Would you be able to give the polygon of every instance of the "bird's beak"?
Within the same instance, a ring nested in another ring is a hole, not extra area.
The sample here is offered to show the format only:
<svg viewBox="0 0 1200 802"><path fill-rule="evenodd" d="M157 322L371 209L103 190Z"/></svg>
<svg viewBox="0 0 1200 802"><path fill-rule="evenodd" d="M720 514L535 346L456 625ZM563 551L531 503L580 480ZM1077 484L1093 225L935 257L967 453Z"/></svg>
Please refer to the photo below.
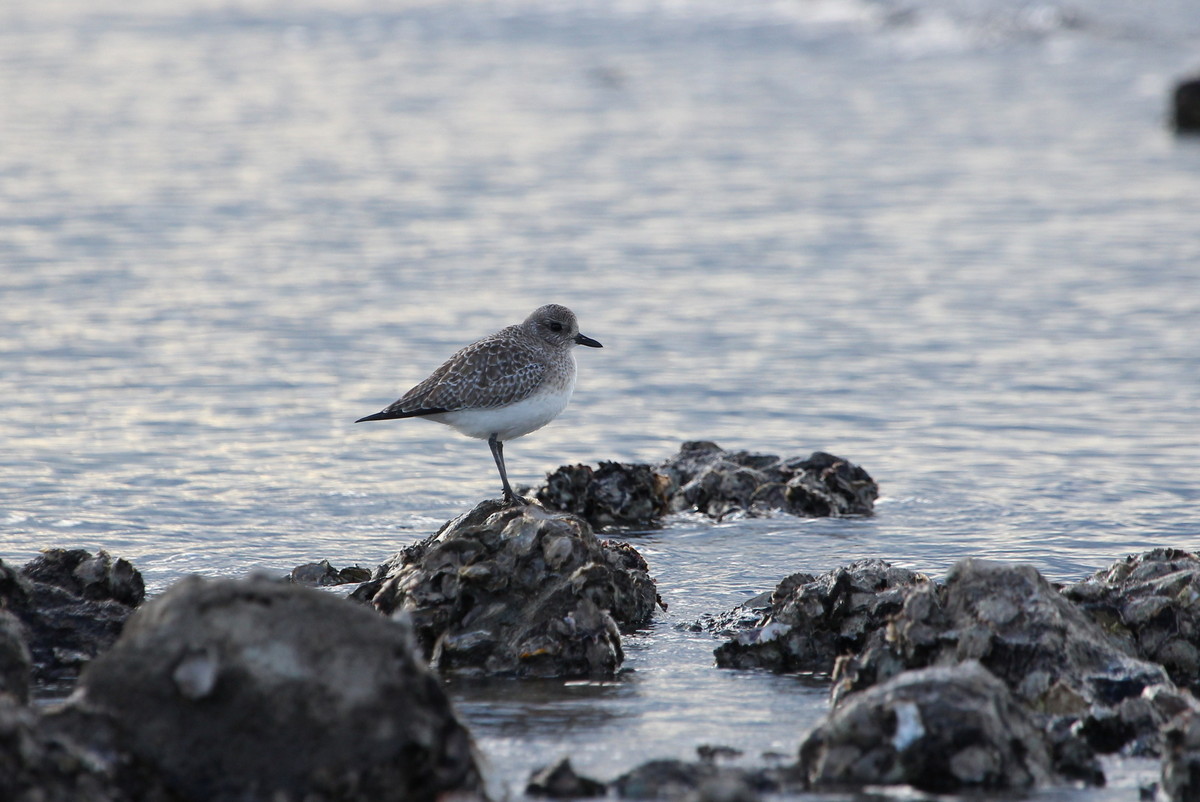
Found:
<svg viewBox="0 0 1200 802"><path fill-rule="evenodd" d="M582 334L577 334L574 339L574 342L580 345L597 348L603 347L600 342L593 339Z"/></svg>

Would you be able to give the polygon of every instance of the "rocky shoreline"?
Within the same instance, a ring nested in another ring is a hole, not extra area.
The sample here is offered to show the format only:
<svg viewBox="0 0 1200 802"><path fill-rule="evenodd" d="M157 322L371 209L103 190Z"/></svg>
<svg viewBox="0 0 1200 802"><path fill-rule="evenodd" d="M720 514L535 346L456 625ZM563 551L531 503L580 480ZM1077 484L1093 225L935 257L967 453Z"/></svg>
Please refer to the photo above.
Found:
<svg viewBox="0 0 1200 802"><path fill-rule="evenodd" d="M103 552L50 550L18 571L0 561L0 799L28 802L291 800L485 799L485 783L466 728L455 718L438 676L447 672L525 677L612 677L622 666L621 636L646 625L664 605L645 559L631 544L595 533L600 526L647 525L684 509L717 517L766 514L869 514L879 490L864 470L827 453L792 459L725 451L711 443L690 443L663 465L568 466L552 474L527 507L486 501L368 572L315 563L297 568L289 579L182 580L148 602L136 568ZM728 765L721 747L705 747L694 761L650 761L606 782L576 775L566 754L529 778L530 796L725 799L902 785L931 793L1018 791L1105 783L1099 756L1116 753L1162 759L1161 798L1184 801L1200 793L1200 557L1186 551L1160 549L1126 558L1073 585L1056 588L1031 567L964 559L941 581L872 558L820 574L796 573L736 610L714 612L682 627L714 636L714 667L825 674L831 678L831 711L797 743L793 761L755 767ZM308 587L355 584L348 599Z"/></svg>

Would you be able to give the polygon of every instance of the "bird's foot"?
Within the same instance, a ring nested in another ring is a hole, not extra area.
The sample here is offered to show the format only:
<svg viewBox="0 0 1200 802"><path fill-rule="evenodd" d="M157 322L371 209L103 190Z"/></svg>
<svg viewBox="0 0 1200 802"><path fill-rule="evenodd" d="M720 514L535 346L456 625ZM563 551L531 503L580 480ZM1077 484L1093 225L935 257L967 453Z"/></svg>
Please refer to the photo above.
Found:
<svg viewBox="0 0 1200 802"><path fill-rule="evenodd" d="M514 492L509 491L505 492L503 500L506 505L527 506L531 503L528 499L518 495Z"/></svg>

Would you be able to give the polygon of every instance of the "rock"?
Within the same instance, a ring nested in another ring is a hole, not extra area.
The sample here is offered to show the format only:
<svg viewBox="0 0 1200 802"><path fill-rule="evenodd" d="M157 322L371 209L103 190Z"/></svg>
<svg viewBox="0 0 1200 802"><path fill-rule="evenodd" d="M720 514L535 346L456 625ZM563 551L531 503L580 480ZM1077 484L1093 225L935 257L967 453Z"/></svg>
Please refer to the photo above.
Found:
<svg viewBox="0 0 1200 802"><path fill-rule="evenodd" d="M808 517L872 514L879 487L866 471L838 457L819 451L805 459L727 451L710 442L685 442L676 456L661 465L602 463L596 471L585 465L564 466L548 476L547 483L537 490L537 498L546 508L572 512L587 518L594 526L627 525L652 525L667 513L694 510L718 519L734 515L763 515L781 511Z"/></svg>
<svg viewBox="0 0 1200 802"><path fill-rule="evenodd" d="M1193 802L1200 799L1200 712L1188 712L1172 720L1163 732L1164 748L1161 782L1161 788L1167 799L1173 802Z"/></svg>
<svg viewBox="0 0 1200 802"><path fill-rule="evenodd" d="M141 603L145 595L144 582L140 573L127 561L121 558L114 560L105 550L99 550L95 556L82 549L45 549L40 556L21 569L24 575L35 582L58 587L86 600L112 600L131 607Z"/></svg>
<svg viewBox="0 0 1200 802"><path fill-rule="evenodd" d="M25 640L24 629L19 619L4 609L0 609L0 696L6 694L22 704L29 700L32 665L31 655Z"/></svg>
<svg viewBox="0 0 1200 802"><path fill-rule="evenodd" d="M1179 133L1200 133L1200 76L1180 81L1175 88L1172 100L1172 124L1175 131Z"/></svg>
<svg viewBox="0 0 1200 802"><path fill-rule="evenodd" d="M33 690L38 695L63 695L71 689L83 665L114 643L132 610L131 604L144 592L140 574L125 560L112 560L104 551L93 557L86 551L49 550L18 573L0 560L0 607L6 608L21 621L32 660Z"/></svg>
<svg viewBox="0 0 1200 802"><path fill-rule="evenodd" d="M339 569L334 568L327 559L319 562L306 564L295 567L289 574L289 581L296 584L314 587L334 586L364 582L370 580L372 571L356 566Z"/></svg>
<svg viewBox="0 0 1200 802"><path fill-rule="evenodd" d="M117 644L87 667L71 700L47 718L47 727L85 745L125 785L140 788L124 798L146 798L145 787L166 789L154 799L228 801L252 799L323 801L354 799L435 801L441 794L458 791L481 793L482 786L467 732L455 718L439 682L420 659L408 628L332 596L297 586L260 579L242 581L189 579L180 581L134 614Z"/></svg>
<svg viewBox="0 0 1200 802"><path fill-rule="evenodd" d="M957 793L969 790L1028 790L1062 782L1048 758L1052 748L1031 716L1006 685L978 663L970 659L960 664L905 672L880 685L848 698L811 732L800 748L798 765L812 788L878 785L909 785L930 793Z"/></svg>
<svg viewBox="0 0 1200 802"><path fill-rule="evenodd" d="M787 771L764 769L746 769L719 766L710 761L689 762L677 760L653 760L639 766L614 780L610 785L619 798L644 799L683 799L698 802L758 802L764 794L773 794L802 790Z"/></svg>
<svg viewBox="0 0 1200 802"><path fill-rule="evenodd" d="M1065 588L1062 593L1077 604L1107 632L1117 637L1142 658L1162 665L1176 684L1200 694L1200 557L1187 551L1160 548L1139 555L1129 556L1083 581Z"/></svg>
<svg viewBox="0 0 1200 802"><path fill-rule="evenodd" d="M1162 667L1134 658L1121 641L1108 635L1079 609L1051 587L1032 566L998 564L969 558L952 567L944 586L916 585L906 590L902 608L884 630L874 633L860 654L840 660L834 670L834 705L851 692L882 682L908 669L951 665L975 659L1006 684L1033 712L1079 720L1119 712L1124 701L1161 690L1163 703L1174 688ZM1122 735L1123 743L1156 738L1157 727L1130 706L1126 723L1134 726ZM1113 748L1114 743L1093 743L1093 748ZM1085 776L1091 774L1089 766L1077 766Z"/></svg>
<svg viewBox="0 0 1200 802"><path fill-rule="evenodd" d="M669 512L669 479L646 464L628 464L601 462L597 470L585 465L563 466L547 476L546 484L535 492L537 500L547 508L579 515L598 528L618 525L647 525Z"/></svg>
<svg viewBox="0 0 1200 802"><path fill-rule="evenodd" d="M578 775L571 765L569 758L565 757L553 765L535 770L532 774L525 790L526 794L532 796L542 796L560 799L588 798L607 795L607 787L604 783Z"/></svg>
<svg viewBox="0 0 1200 802"><path fill-rule="evenodd" d="M42 730L37 712L0 693L0 798L6 802L113 802L135 798L127 796L117 788L108 774L96 766L93 757L77 747L68 739L61 739Z"/></svg>
<svg viewBox="0 0 1200 802"><path fill-rule="evenodd" d="M762 627L767 621L772 612L773 591L765 591L730 610L717 614L706 613L695 621L677 625L677 628L694 632L708 632L718 637L730 638L749 630ZM797 574L787 579L804 576L810 581L816 579L810 574Z"/></svg>
<svg viewBox="0 0 1200 802"><path fill-rule="evenodd" d="M838 656L858 653L871 633L885 626L889 617L900 610L904 601L904 589L919 584L929 584L929 579L922 574L875 559L860 560L817 577L804 573L795 574L783 580L770 597L769 608L765 618L752 627L743 629L715 651L717 666L729 668L765 668L778 672L796 671L830 673Z"/></svg>
<svg viewBox="0 0 1200 802"><path fill-rule="evenodd" d="M648 624L658 599L644 561L632 546L598 540L587 522L573 515L550 512L536 505L518 506L487 500L422 542L409 547L376 569L373 579L356 590L352 598L370 602L386 615L401 609L410 614L420 643L437 669L542 677L613 676L623 659L619 632Z"/></svg>

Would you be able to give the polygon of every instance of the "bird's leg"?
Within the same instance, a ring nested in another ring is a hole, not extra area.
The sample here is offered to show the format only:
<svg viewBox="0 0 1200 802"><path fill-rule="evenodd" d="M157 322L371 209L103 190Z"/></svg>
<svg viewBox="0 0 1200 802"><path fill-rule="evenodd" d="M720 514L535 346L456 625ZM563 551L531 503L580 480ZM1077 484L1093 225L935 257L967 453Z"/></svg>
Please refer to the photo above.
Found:
<svg viewBox="0 0 1200 802"><path fill-rule="evenodd" d="M502 441L498 440L496 434L492 434L488 439L488 443L490 447L502 481L505 502L514 503L523 505L527 504L526 500L517 495L512 489L510 485L507 477L503 454L503 445Z"/></svg>

